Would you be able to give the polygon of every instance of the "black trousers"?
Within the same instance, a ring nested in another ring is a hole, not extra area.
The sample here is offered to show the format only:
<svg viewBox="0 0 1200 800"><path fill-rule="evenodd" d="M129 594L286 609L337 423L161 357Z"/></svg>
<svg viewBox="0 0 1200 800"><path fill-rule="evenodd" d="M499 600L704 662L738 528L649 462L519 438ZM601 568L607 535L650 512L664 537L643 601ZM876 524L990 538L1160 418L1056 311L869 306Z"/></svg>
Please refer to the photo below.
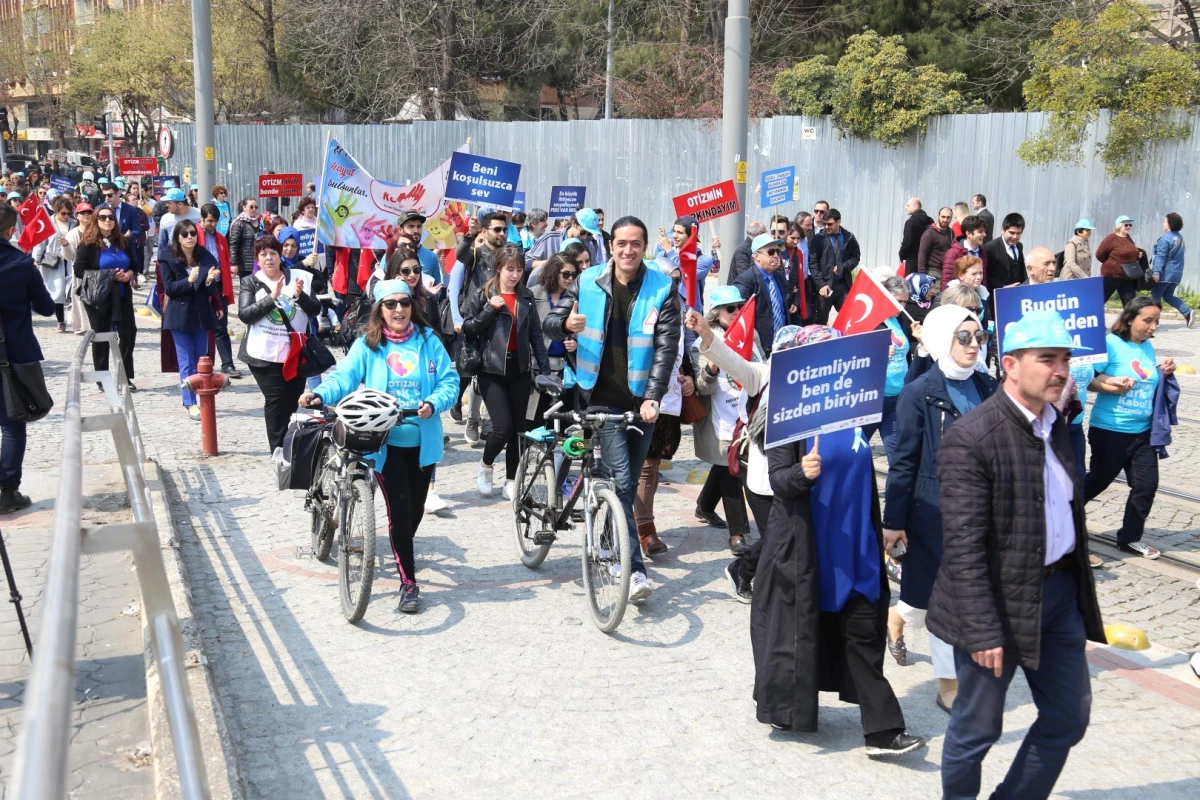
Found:
<svg viewBox="0 0 1200 800"><path fill-rule="evenodd" d="M250 370L264 396L264 413L269 449L273 453L276 448L281 446L292 414L297 411L299 398L306 388L306 380L302 377L296 377L291 380L284 380L282 373L282 364L270 364L266 366L250 366Z"/></svg>
<svg viewBox="0 0 1200 800"><path fill-rule="evenodd" d="M735 560L737 571L744 582L752 582L756 573L757 566L763 547L770 512L773 502L773 497L769 495L760 495L746 488L744 493L759 534L758 538Z"/></svg>
<svg viewBox="0 0 1200 800"><path fill-rule="evenodd" d="M398 572L403 583L415 582L414 538L424 513L424 506L435 466L421 467L419 463L419 447L396 447L388 445L382 473L377 473L376 477L385 497L389 518L389 536Z"/></svg>
<svg viewBox="0 0 1200 800"><path fill-rule="evenodd" d="M1118 294L1123 306L1129 303L1133 298L1137 296L1137 281L1124 278L1111 278L1105 277L1103 280L1103 287L1105 302L1112 296L1114 292Z"/></svg>
<svg viewBox="0 0 1200 800"><path fill-rule="evenodd" d="M55 315L56 321L60 324L64 324L65 320L65 305L60 303L55 303Z"/></svg>
<svg viewBox="0 0 1200 800"><path fill-rule="evenodd" d="M214 335L216 348L220 361L220 370L225 371L232 371L235 367L228 327L229 308L216 320L216 327Z"/></svg>
<svg viewBox="0 0 1200 800"><path fill-rule="evenodd" d="M852 593L841 611L820 614L822 628L836 628L843 642L843 656L847 670L857 692L864 735L905 730L905 721L895 693L882 672L886 645L883 633L879 630L877 605L858 593Z"/></svg>
<svg viewBox="0 0 1200 800"><path fill-rule="evenodd" d="M27 445L27 423L13 421L8 417L4 403L0 399L0 489L7 491L15 491L19 489L22 478L22 468ZM3 388L3 378L0 378L0 392Z"/></svg>
<svg viewBox="0 0 1200 800"><path fill-rule="evenodd" d="M134 377L134 361L133 356L137 330L132 302L132 293L127 284L114 288L114 292L109 308L102 310L83 303L88 319L90 328L97 333L117 332L119 348L126 376L131 381ZM108 371L110 346L106 343L98 343L93 346L93 362L95 371ZM118 288L123 289L122 293L118 294Z"/></svg>
<svg viewBox="0 0 1200 800"><path fill-rule="evenodd" d="M1125 544L1140 541L1144 532L1146 519L1152 507L1159 481L1158 454L1150 444L1150 432L1135 434L1121 433L1091 426L1088 431L1091 456L1090 467L1085 480L1085 498L1088 502L1105 490L1121 472L1125 472L1129 488L1122 524L1117 535L1118 543Z"/></svg>
<svg viewBox="0 0 1200 800"><path fill-rule="evenodd" d="M847 286L840 280L836 280L830 284L831 292L830 297L822 297L818 291L816 298L816 324L827 325L831 311L835 309L840 311L847 295Z"/></svg>
<svg viewBox="0 0 1200 800"><path fill-rule="evenodd" d="M486 465L492 465L502 449L506 454L506 480L514 480L519 458L519 438L525 429L525 420L532 384L532 376L529 371L519 372L515 353L510 353L506 358L504 376L481 372L478 377L479 388L492 423L492 431L485 444L481 461Z"/></svg>
<svg viewBox="0 0 1200 800"><path fill-rule="evenodd" d="M700 510L710 513L714 512L719 501L723 505L731 536L737 534L745 535L749 533L749 521L743 496L744 485L740 478L730 475L727 465L712 465L697 500L697 506Z"/></svg>

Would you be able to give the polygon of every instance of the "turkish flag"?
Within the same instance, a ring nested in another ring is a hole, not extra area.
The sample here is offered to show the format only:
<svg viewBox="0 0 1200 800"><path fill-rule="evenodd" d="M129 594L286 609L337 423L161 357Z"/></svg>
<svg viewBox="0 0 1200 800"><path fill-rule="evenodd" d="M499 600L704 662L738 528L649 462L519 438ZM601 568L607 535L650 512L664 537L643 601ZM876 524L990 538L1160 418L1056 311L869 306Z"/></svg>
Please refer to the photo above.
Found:
<svg viewBox="0 0 1200 800"><path fill-rule="evenodd" d="M847 335L873 331L886 320L900 313L903 309L866 268L859 270L832 327Z"/></svg>
<svg viewBox="0 0 1200 800"><path fill-rule="evenodd" d="M688 238L679 251L680 269L684 284L688 306L692 308L697 308L698 291L697 280L697 266L698 258L697 249L699 224L693 226Z"/></svg>
<svg viewBox="0 0 1200 800"><path fill-rule="evenodd" d="M903 279L907 277L906 270L906 264L902 262L897 268L895 274L899 277Z"/></svg>
<svg viewBox="0 0 1200 800"><path fill-rule="evenodd" d="M22 226L25 227L31 224L35 217L38 209L41 205L35 192L32 192L26 199L17 209L18 216Z"/></svg>
<svg viewBox="0 0 1200 800"><path fill-rule="evenodd" d="M752 295L734 317L725 335L725 343L744 360L750 361L752 357L755 330L756 296Z"/></svg>
<svg viewBox="0 0 1200 800"><path fill-rule="evenodd" d="M25 253L30 253L36 245L52 237L56 231L49 215L34 194L33 199L36 206L35 212L25 226L18 240L18 245ZM21 208L28 204L27 200Z"/></svg>

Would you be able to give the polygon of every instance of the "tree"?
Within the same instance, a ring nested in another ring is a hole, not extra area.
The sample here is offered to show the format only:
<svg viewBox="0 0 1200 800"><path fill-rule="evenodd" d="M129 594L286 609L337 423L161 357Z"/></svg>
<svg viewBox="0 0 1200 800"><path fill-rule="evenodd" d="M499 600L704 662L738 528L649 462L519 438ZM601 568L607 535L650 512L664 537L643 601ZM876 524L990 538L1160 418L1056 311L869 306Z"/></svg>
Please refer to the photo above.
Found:
<svg viewBox="0 0 1200 800"><path fill-rule="evenodd" d="M924 135L930 117L963 111L969 106L959 89L966 77L961 73L941 71L930 65L913 66L900 36L883 37L871 30L848 38L845 52L834 67L829 66L827 57L819 56L797 64L777 76L773 89L788 112L809 114L831 112L835 126L842 135L863 139L876 139L891 147L899 146L915 134Z"/></svg>
<svg viewBox="0 0 1200 800"><path fill-rule="evenodd" d="M1151 12L1133 0L1114 0L1090 21L1064 20L1055 25L1050 39L1036 45L1033 73L1023 88L1030 110L1050 112L1049 126L1024 141L1016 152L1029 165L1043 165L1055 162L1080 163L1089 126L1097 121L1102 110L1110 111L1107 138L1096 146L1110 177L1128 176L1150 143L1186 139L1191 129L1179 117L1200 100L1200 74L1194 53L1154 43Z"/></svg>

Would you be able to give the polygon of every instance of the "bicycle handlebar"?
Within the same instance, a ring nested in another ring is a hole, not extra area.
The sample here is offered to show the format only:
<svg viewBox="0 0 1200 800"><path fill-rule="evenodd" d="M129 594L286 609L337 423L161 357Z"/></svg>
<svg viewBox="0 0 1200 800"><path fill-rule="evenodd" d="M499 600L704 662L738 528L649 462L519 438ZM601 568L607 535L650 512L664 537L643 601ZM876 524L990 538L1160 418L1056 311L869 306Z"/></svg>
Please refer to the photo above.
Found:
<svg viewBox="0 0 1200 800"><path fill-rule="evenodd" d="M587 427L599 427L607 423L611 423L627 428L634 425L640 418L635 412L626 412L618 414L613 414L597 412L583 412L569 411L557 412L549 411L544 415L546 419L556 420L583 425ZM641 429L636 427L632 428L641 434Z"/></svg>

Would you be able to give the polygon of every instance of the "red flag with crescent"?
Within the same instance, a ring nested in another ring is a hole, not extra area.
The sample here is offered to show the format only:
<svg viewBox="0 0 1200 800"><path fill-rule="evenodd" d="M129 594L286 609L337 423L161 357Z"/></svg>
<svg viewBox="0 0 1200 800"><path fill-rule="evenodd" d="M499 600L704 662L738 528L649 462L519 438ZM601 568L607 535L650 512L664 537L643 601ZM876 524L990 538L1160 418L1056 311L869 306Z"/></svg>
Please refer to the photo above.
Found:
<svg viewBox="0 0 1200 800"><path fill-rule="evenodd" d="M744 303L732 320L725 336L725 343L742 358L747 361L752 361L756 313L756 296L752 294L748 301Z"/></svg>
<svg viewBox="0 0 1200 800"><path fill-rule="evenodd" d="M832 327L847 335L857 334L874 330L886 320L899 314L903 309L871 273L869 269L860 268Z"/></svg>
<svg viewBox="0 0 1200 800"><path fill-rule="evenodd" d="M29 253L38 244L50 238L55 234L55 229L51 219L45 208L38 200L37 196L34 194L20 206L19 215L22 219L24 228L18 240L18 245L24 252ZM33 201L33 210L28 216L21 211Z"/></svg>
<svg viewBox="0 0 1200 800"><path fill-rule="evenodd" d="M36 214L37 210L41 204L35 192L32 192L16 210L22 227L28 226L33 220Z"/></svg>
<svg viewBox="0 0 1200 800"><path fill-rule="evenodd" d="M688 306L692 308L697 308L698 295L697 272L698 252L697 254L699 224L692 226L688 239L680 249L679 256L681 273L685 289Z"/></svg>

